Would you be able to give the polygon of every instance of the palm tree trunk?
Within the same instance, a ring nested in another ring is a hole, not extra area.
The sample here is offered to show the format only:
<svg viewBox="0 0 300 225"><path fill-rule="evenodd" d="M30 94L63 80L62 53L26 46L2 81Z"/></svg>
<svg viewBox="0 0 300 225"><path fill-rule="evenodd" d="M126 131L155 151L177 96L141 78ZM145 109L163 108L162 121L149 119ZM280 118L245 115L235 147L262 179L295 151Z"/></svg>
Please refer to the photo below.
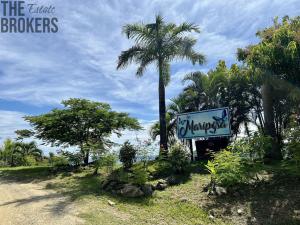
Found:
<svg viewBox="0 0 300 225"><path fill-rule="evenodd" d="M264 114L264 119L265 123L264 126L265 134L271 136L273 140L272 146L272 150L268 153L266 154L266 158L275 159L282 159L282 155L281 152L280 147L276 139L276 133L274 121L273 101L272 94L272 88L271 83L270 85L266 80L262 87L262 95Z"/></svg>
<svg viewBox="0 0 300 225"><path fill-rule="evenodd" d="M167 152L168 148L167 143L167 135L166 118L166 114L165 95L165 87L163 75L163 63L162 59L159 59L159 109L160 127L160 146L162 151L162 149L166 152L162 154L168 153Z"/></svg>

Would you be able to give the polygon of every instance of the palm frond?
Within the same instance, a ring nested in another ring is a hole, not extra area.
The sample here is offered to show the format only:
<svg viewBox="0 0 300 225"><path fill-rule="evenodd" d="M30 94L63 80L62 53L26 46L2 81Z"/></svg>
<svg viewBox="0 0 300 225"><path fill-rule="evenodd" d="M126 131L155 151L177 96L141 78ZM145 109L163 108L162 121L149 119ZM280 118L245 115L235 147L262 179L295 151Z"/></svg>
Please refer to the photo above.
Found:
<svg viewBox="0 0 300 225"><path fill-rule="evenodd" d="M185 22L181 24L175 28L174 29L173 31L174 35L178 35L185 32L194 32L192 31L199 33L200 33L200 30L198 26L192 23L187 23Z"/></svg>
<svg viewBox="0 0 300 225"><path fill-rule="evenodd" d="M134 45L134 46L125 51L122 51L121 54L118 59L117 69L125 68L126 67L136 59L140 57L144 50L141 46L137 45Z"/></svg>

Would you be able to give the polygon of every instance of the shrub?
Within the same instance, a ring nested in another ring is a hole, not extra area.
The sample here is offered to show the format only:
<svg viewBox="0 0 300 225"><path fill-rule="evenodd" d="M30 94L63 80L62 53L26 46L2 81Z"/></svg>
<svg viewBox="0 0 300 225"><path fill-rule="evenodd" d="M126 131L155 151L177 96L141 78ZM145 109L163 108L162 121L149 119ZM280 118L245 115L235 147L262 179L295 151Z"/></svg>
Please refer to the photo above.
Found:
<svg viewBox="0 0 300 225"><path fill-rule="evenodd" d="M233 152L239 152L242 156L243 157L251 159L253 161L262 161L267 153L271 151L272 149L272 139L271 137L262 135L257 132L255 132L251 137L243 138L236 141L230 146Z"/></svg>
<svg viewBox="0 0 300 225"><path fill-rule="evenodd" d="M132 178L131 176L130 182L134 184L141 185L145 184L148 181L149 177L148 172L143 168L135 168L132 173Z"/></svg>
<svg viewBox="0 0 300 225"><path fill-rule="evenodd" d="M25 156L24 159L24 165L27 166L33 166L37 165L37 162L34 156L32 156L28 155L30 156Z"/></svg>
<svg viewBox="0 0 300 225"><path fill-rule="evenodd" d="M224 187L233 186L233 185L247 182L256 172L259 167L256 165L250 164L248 160L241 157L241 153L237 152L232 152L227 150L223 150L219 152L214 154L214 158L212 161L208 161L208 163L206 166L211 175L211 181L212 185L219 184Z"/></svg>
<svg viewBox="0 0 300 225"><path fill-rule="evenodd" d="M173 172L172 164L168 161L164 160L155 160L157 161L152 161L154 162L150 164L147 169L151 176L153 176L153 178L161 178L165 177L170 176Z"/></svg>
<svg viewBox="0 0 300 225"><path fill-rule="evenodd" d="M53 156L52 158L52 162L54 167L65 167L69 165L67 158L63 156Z"/></svg>
<svg viewBox="0 0 300 225"><path fill-rule="evenodd" d="M123 164L125 170L127 170L131 168L136 158L136 150L133 145L130 144L129 141L126 141L123 145L120 150L119 157L120 160Z"/></svg>
<svg viewBox="0 0 300 225"><path fill-rule="evenodd" d="M109 179L118 181L122 183L129 183L138 185L142 185L146 183L147 182L149 177L148 173L144 168L140 167L139 168L135 168L130 171L130 172L125 170L122 168L117 169L112 172L108 178Z"/></svg>
<svg viewBox="0 0 300 225"><path fill-rule="evenodd" d="M169 154L168 159L172 166L175 173L181 173L185 172L188 166L190 161L190 157L188 152L183 144L177 143L172 146L171 146Z"/></svg>
<svg viewBox="0 0 300 225"><path fill-rule="evenodd" d="M116 155L112 153L108 153L98 158L100 159L95 160L95 169L96 169L94 173L97 174L98 170L98 168L106 168L106 172L109 173L111 173L113 170L117 162Z"/></svg>
<svg viewBox="0 0 300 225"><path fill-rule="evenodd" d="M285 145L284 150L287 158L289 158L296 163L297 167L300 166L300 129L298 126L297 128L293 128L286 131L285 133L285 137L287 142Z"/></svg>

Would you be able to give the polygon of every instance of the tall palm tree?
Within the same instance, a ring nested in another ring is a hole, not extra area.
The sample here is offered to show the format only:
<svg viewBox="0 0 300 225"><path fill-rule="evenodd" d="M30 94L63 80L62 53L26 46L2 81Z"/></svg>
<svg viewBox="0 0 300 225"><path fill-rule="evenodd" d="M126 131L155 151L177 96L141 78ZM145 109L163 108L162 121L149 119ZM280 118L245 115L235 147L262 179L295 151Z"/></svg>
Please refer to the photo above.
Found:
<svg viewBox="0 0 300 225"><path fill-rule="evenodd" d="M176 128L177 114L181 113L186 112L187 108L187 104L186 97L181 93L176 97L172 99L170 103L167 107L166 119L167 125L168 144L171 145L175 143L176 141ZM160 134L160 126L159 121L153 124L150 129L150 135L153 140L155 140Z"/></svg>
<svg viewBox="0 0 300 225"><path fill-rule="evenodd" d="M194 64L198 63L201 64L204 62L204 56L196 52L193 48L196 43L195 39L185 34L189 32L200 32L196 25L188 23L183 23L179 25L171 23L166 23L160 15L156 15L155 23L148 24L140 23L124 25L123 29L123 33L130 39L134 40L135 44L127 50L121 52L118 61L117 70L125 67L132 62L139 64L136 74L137 77L141 77L144 73L147 66L153 63L156 63L159 74L159 110L160 132L160 144L163 149L167 150L167 135L166 116L165 93L165 88L170 79L170 64L173 59L186 59L190 61Z"/></svg>

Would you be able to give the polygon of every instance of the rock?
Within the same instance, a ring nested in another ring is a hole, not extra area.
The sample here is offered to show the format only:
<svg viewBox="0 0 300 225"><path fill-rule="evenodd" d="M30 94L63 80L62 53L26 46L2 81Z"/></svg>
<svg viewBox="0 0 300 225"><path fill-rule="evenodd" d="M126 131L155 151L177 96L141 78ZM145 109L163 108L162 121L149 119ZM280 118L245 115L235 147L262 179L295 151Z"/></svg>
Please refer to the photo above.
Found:
<svg viewBox="0 0 300 225"><path fill-rule="evenodd" d="M235 191L232 195L237 198L241 197L241 194L240 193L236 191L236 193Z"/></svg>
<svg viewBox="0 0 300 225"><path fill-rule="evenodd" d="M214 218L214 216L213 215L209 215L209 218L213 220Z"/></svg>
<svg viewBox="0 0 300 225"><path fill-rule="evenodd" d="M130 197L134 198L136 197L140 197L144 196L144 192L138 187L134 185L130 184L125 184L123 188L120 190L120 194L126 197Z"/></svg>
<svg viewBox="0 0 300 225"><path fill-rule="evenodd" d="M213 209L209 211L209 215L216 216L216 213L214 209Z"/></svg>
<svg viewBox="0 0 300 225"><path fill-rule="evenodd" d="M163 190L167 188L168 186L168 182L165 180L159 180L155 188L157 190Z"/></svg>
<svg viewBox="0 0 300 225"><path fill-rule="evenodd" d="M141 189L146 196L151 196L153 194L154 190L153 186L150 184L146 184L142 186Z"/></svg>
<svg viewBox="0 0 300 225"><path fill-rule="evenodd" d="M112 201L108 200L108 204L111 206L115 206L117 204Z"/></svg>
<svg viewBox="0 0 300 225"><path fill-rule="evenodd" d="M243 214L243 210L242 209L238 209L237 211L238 215L242 215Z"/></svg>
<svg viewBox="0 0 300 225"><path fill-rule="evenodd" d="M110 182L110 180L104 180L101 185L103 189L106 189Z"/></svg>
<svg viewBox="0 0 300 225"><path fill-rule="evenodd" d="M253 219L252 217L250 221L253 223L256 223L257 221L257 220L254 216Z"/></svg>
<svg viewBox="0 0 300 225"><path fill-rule="evenodd" d="M180 180L174 176L172 176L174 175L170 176L166 178L166 182L170 185L176 185L180 184Z"/></svg>
<svg viewBox="0 0 300 225"><path fill-rule="evenodd" d="M227 194L227 190L226 189L222 187L217 186L216 185L215 190L216 195L220 196L226 194Z"/></svg>

